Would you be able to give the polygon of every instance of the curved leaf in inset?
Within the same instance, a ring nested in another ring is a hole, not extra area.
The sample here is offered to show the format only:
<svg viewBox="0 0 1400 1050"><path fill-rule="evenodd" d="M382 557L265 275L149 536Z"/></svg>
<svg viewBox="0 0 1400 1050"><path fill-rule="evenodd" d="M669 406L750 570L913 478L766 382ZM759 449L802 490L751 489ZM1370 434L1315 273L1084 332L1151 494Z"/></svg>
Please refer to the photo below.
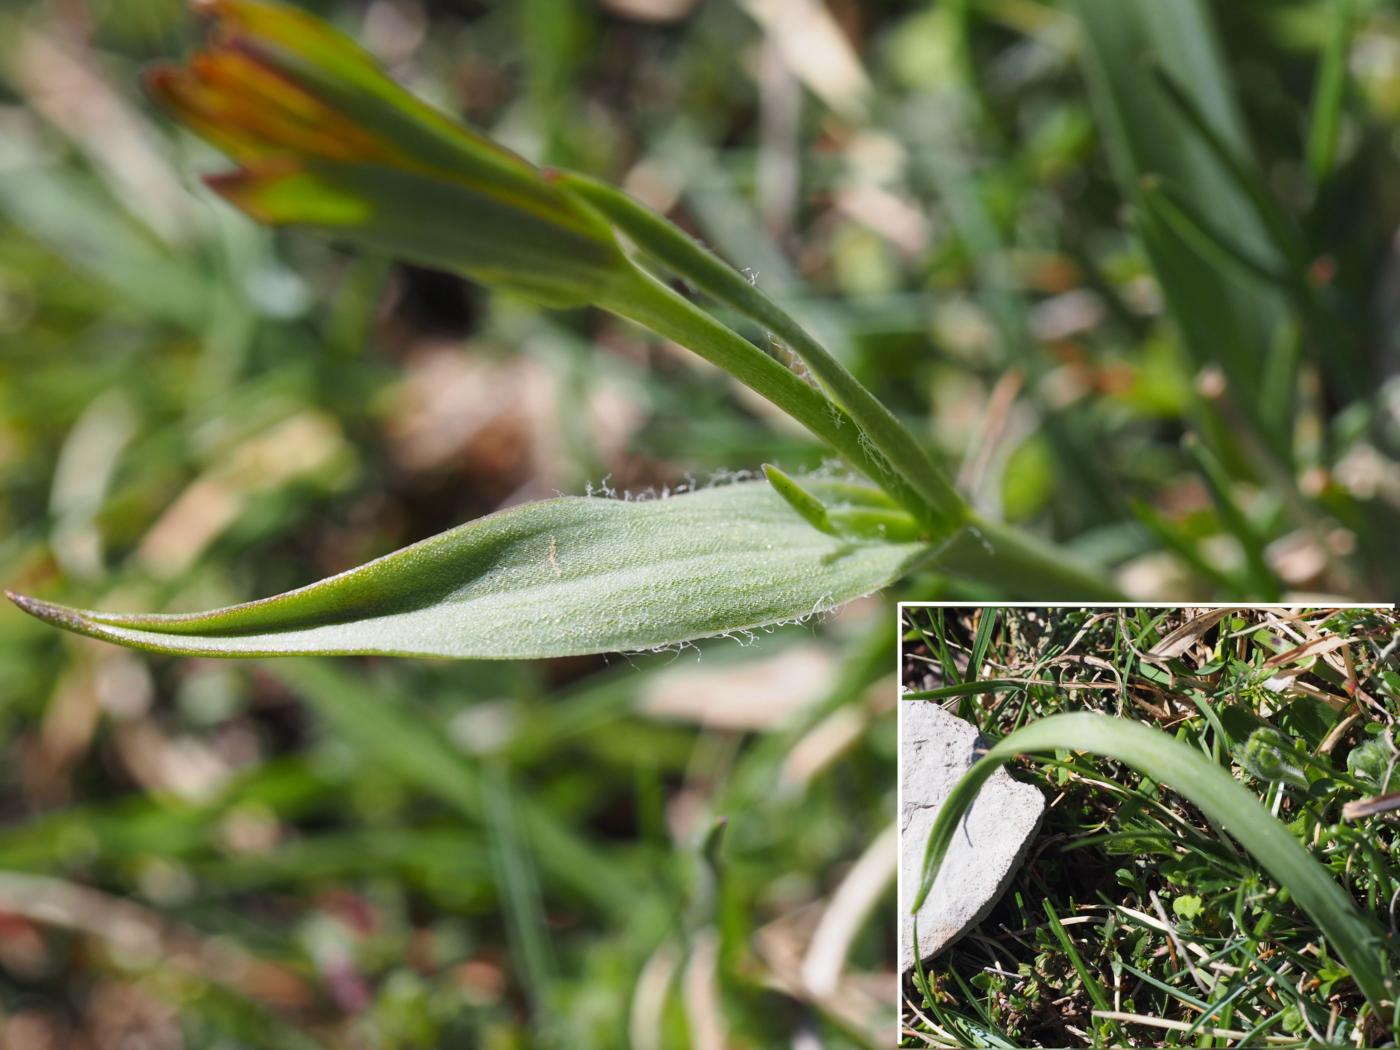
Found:
<svg viewBox="0 0 1400 1050"><path fill-rule="evenodd" d="M943 803L930 830L912 911L920 908L931 889L962 820L989 776L1016 756L1065 750L1084 751L1118 760L1159 784L1167 784L1197 807L1208 819L1234 837L1316 923L1331 952L1340 958L1380 1019L1392 1015L1399 984L1377 925L1358 910L1356 903L1328 869L1226 769L1174 736L1142 723L1091 712L1055 714L1020 727L995 745L965 772Z"/></svg>

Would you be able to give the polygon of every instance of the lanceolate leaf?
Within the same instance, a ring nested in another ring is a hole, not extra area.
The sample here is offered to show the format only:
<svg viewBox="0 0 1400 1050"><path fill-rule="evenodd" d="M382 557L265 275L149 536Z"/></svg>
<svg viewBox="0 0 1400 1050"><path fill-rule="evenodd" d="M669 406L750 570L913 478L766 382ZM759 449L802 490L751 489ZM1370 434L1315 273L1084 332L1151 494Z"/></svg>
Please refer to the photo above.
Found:
<svg viewBox="0 0 1400 1050"><path fill-rule="evenodd" d="M530 504L473 521L337 576L279 596L204 613L184 615L123 615L77 610L11 594L23 609L60 627L128 646L171 653L212 656L364 653L471 658L530 658L645 649L806 616L878 589L901 575L930 551L926 545L829 536L812 528L765 482L745 482L647 502L567 497ZM834 504L849 504L861 488L810 481L807 488Z"/></svg>
<svg viewBox="0 0 1400 1050"><path fill-rule="evenodd" d="M1022 727L1001 740L967 771L949 794L930 829L914 911L923 905L963 818L989 775L1019 754L1077 750L1106 756L1127 764L1157 782L1168 784L1234 837L1316 923L1331 949L1343 962L1378 1016L1387 1019L1396 1001L1397 982L1378 931L1360 913L1351 897L1280 821L1222 767L1176 738L1142 723L1086 712L1053 715Z"/></svg>

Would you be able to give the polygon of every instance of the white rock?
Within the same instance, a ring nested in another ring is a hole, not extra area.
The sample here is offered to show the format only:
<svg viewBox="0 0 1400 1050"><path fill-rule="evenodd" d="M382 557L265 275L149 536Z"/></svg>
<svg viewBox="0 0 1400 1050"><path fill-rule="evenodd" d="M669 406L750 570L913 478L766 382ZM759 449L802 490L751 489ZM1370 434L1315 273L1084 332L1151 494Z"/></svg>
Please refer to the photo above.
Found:
<svg viewBox="0 0 1400 1050"><path fill-rule="evenodd" d="M1040 824L1046 802L1036 787L1016 781L1002 768L987 780L954 838L940 873L918 914L919 957L926 962L984 918L1008 886ZM976 761L978 745L984 745L975 726L942 710L936 701L899 701L900 819L900 971L907 976L914 968L913 924L909 909L917 892L925 848L936 813L959 778Z"/></svg>

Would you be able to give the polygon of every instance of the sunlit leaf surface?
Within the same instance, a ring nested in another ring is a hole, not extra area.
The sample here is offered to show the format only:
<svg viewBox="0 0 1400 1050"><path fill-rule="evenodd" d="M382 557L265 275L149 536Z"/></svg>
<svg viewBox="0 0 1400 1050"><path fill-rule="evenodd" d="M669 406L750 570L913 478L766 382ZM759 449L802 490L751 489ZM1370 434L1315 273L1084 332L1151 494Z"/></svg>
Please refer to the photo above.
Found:
<svg viewBox="0 0 1400 1050"><path fill-rule="evenodd" d="M186 615L120 615L70 609L22 597L14 599L29 612L64 628L132 647L197 656L366 653L474 658L529 658L644 649L805 617L878 589L900 575L927 550L923 545L832 537L810 527L764 482L745 482L667 498L637 501L568 497L535 503L476 520L339 575L279 596L213 611ZM840 486L840 498L850 499L851 486Z"/></svg>

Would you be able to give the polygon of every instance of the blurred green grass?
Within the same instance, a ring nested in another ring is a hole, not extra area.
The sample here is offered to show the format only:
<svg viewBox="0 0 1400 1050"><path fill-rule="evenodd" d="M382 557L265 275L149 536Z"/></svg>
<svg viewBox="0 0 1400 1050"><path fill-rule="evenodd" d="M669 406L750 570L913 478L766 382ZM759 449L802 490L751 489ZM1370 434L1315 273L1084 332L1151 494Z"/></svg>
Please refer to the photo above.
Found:
<svg viewBox="0 0 1400 1050"><path fill-rule="evenodd" d="M1209 189L1230 177L1141 63L1094 74L1078 23L1141 36L1144 4L1105 5L1011 0L829 4L864 73L808 72L790 22L756 19L757 4L349 1L309 5L362 39L414 88L539 161L586 169L668 210L782 298L939 451L981 510L1044 530L1110 564L1133 595L1165 599L1323 592L1362 598L1395 593L1397 508L1396 125L1400 118L1400 20L1381 3L1161 4L1187 23L1203 10L1224 72L1184 80L1236 114L1229 140L1265 189L1295 254L1235 224L1247 188ZM79 922L10 917L0 944L0 1004L12 1036L100 1046L122 1022L175 1046L698 1046L717 1022L732 1045L884 1045L894 1016L892 887L859 929L839 991L804 989L799 968L818 914L894 810L893 719L869 697L893 662L893 617L867 606L833 622L681 654L521 666L367 662L247 665L149 659L60 635L6 607L0 617L0 870L45 878L51 894L88 886L197 946L176 966ZM774 462L798 470L822 460L803 435L696 362L586 310L555 316L436 275L255 228L201 191L196 177L223 162L155 114L136 88L144 65L188 51L197 30L178 0L15 1L0 9L0 579L8 586L85 606L178 610L214 606L289 589L511 502L592 487L634 492ZM639 696L730 664L748 677L778 667L753 725L649 714ZM1128 100L1152 109L1126 126L1157 134L1134 162L1113 110ZM1159 174L1186 219L1149 210L1135 178ZM1274 287L1232 264L1231 248L1291 268ZM983 597L925 577L902 587L905 598ZM1328 51L1339 7L1355 8L1343 49ZM712 864L700 846L718 816L729 817Z"/></svg>

